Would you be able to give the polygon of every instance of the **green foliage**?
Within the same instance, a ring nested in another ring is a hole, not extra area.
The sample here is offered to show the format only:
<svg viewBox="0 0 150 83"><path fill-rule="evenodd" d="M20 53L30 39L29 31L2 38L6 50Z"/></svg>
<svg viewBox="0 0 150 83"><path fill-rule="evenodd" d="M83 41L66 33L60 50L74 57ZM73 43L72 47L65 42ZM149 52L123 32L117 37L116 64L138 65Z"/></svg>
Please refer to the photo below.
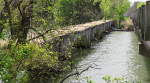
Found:
<svg viewBox="0 0 150 83"><path fill-rule="evenodd" d="M30 54L30 59L29 57L25 63L26 66L31 69L34 68L32 69L36 68L34 69L39 68L39 69L43 67L48 67L49 68L54 66L58 61L57 53L53 51L48 50L47 52L47 50L36 45L37 46L33 45L33 46L31 44L32 49L33 48L32 53L34 54Z"/></svg>
<svg viewBox="0 0 150 83"><path fill-rule="evenodd" d="M11 56L5 54L8 54L6 52L4 53L5 52L1 50L0 55L1 59L0 64L0 79L3 80L4 83L9 83L12 76L11 72L10 74L10 69L12 66L14 62L14 61Z"/></svg>
<svg viewBox="0 0 150 83"><path fill-rule="evenodd" d="M119 16L121 17L125 17L123 15L127 10L130 6L130 4L129 0L96 0L101 2L101 6L99 6L103 9L104 15L104 17L108 19L113 18L115 18Z"/></svg>
<svg viewBox="0 0 150 83"><path fill-rule="evenodd" d="M138 2L137 4L137 8L139 8L144 5L146 5L146 3L144 2Z"/></svg>
<svg viewBox="0 0 150 83"><path fill-rule="evenodd" d="M42 48L37 45L33 44L25 44L23 45L12 45L10 49L4 49L6 50L1 49L0 52L1 50L0 58L1 56L0 61L0 79L3 80L4 83L9 83L13 81L16 82L22 80L24 80L28 78L27 72L28 69L32 69L36 68L37 69L41 69L47 67L45 68L50 68L56 65L58 61L58 59L56 55L58 53L49 50L48 52L46 49ZM21 73L22 77L23 78L18 78L21 72L25 72L22 74ZM19 83L23 83L22 81Z"/></svg>
<svg viewBox="0 0 150 83"><path fill-rule="evenodd" d="M107 75L102 78L106 83L142 83L140 82L134 81L132 82L125 79L121 77L114 77Z"/></svg>
<svg viewBox="0 0 150 83"><path fill-rule="evenodd" d="M48 28L54 28L55 25L53 13L55 1L43 0L36 0L36 1L33 5L33 13L32 13L34 17L32 19L32 26L38 28L40 30L44 30Z"/></svg>
<svg viewBox="0 0 150 83"><path fill-rule="evenodd" d="M104 14L104 18L105 20L108 19L112 19L117 21L118 23L118 27L120 27L120 23L123 19L124 21L125 16L124 15L127 10L130 6L130 4L129 0L95 0L101 2L100 8L101 6L102 9Z"/></svg>
<svg viewBox="0 0 150 83"><path fill-rule="evenodd" d="M86 77L87 83L95 83L92 79L91 81L89 77L88 77Z"/></svg>
<svg viewBox="0 0 150 83"><path fill-rule="evenodd" d="M34 0L33 4L29 4L29 0L21 0L23 1L19 7L15 7L15 5L20 5L16 3L14 5L13 3L9 6L4 7L4 0L1 0L0 1L0 12L2 12L3 18L0 18L0 28L3 27L1 28L5 29L0 32L0 38L7 39L7 40L11 38L12 38L11 42L15 42L17 39L17 35L19 38L19 33L23 33L20 31L25 31L24 29L27 29L27 33L22 34L27 35L29 30L30 33L30 28L35 28L37 33L40 33L48 29L56 28L56 26L65 26L83 23L96 20L100 20L101 19L103 15L101 10L103 10L104 15L105 19L109 19L122 20L124 19L123 13L124 14L130 5L129 1L127 0ZM71 69L70 68L70 64L69 60L71 56L69 47L67 50L68 53L65 53L66 56L59 56L64 54L56 52L51 46L47 45L42 46L30 43L28 44L29 43L25 44L21 44L15 45L17 44L9 45L12 47L5 49L0 49L0 80L1 80L5 83L10 83L12 82L17 83L21 82L22 83L27 81L25 80L29 78L28 72L29 73L34 73L36 76L47 75L52 72L55 73L59 73L65 70ZM80 46L86 47L92 43L86 41L88 40L83 37L81 37L80 39L79 37L79 42L74 42L81 45ZM90 80L88 80L89 83L94 83ZM5 12L1 11L5 8L6 8ZM28 7L30 9L31 7L31 11L28 11ZM68 62L63 60L66 60L67 57ZM104 79L108 81L109 78ZM20 6L21 10L20 12L19 8ZM6 1L12 1L10 0L5 0ZM32 18L29 19L30 15ZM24 19L22 18L27 17ZM29 23L27 22L32 21ZM23 30L24 25L25 27ZM80 43L83 42L84 40L84 43ZM24 14L24 16L21 15ZM24 13L19 13L22 12Z"/></svg>
<svg viewBox="0 0 150 83"><path fill-rule="evenodd" d="M73 7L73 2L72 1L74 0L59 0L55 5L55 10L54 14L56 19L56 21L59 25L63 25L68 24L68 26L71 22L73 17L73 10L74 12Z"/></svg>
<svg viewBox="0 0 150 83"><path fill-rule="evenodd" d="M100 0L101 2L101 6L99 6L103 9L104 17L105 19L110 17L111 11L110 12L111 8L112 2L111 0Z"/></svg>
<svg viewBox="0 0 150 83"><path fill-rule="evenodd" d="M100 10L99 5L96 5L100 3L98 3L96 4L93 0L58 0L58 1L55 5L54 15L56 23L59 25L63 26L70 25L78 24L87 22L99 19L101 15L101 8Z"/></svg>

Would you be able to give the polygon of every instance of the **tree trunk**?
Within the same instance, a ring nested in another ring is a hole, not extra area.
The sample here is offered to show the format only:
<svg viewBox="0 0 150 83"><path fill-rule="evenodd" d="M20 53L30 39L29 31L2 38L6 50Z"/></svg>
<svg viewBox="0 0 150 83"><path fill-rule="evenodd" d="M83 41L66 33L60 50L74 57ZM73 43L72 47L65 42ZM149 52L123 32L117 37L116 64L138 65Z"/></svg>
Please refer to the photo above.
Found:
<svg viewBox="0 0 150 83"><path fill-rule="evenodd" d="M21 9L20 10L20 5L18 8L22 17L21 21L21 25L18 30L19 31L18 34L18 38L17 36L18 40L17 43L20 44L26 43L27 37L27 35L31 26L30 22L31 24L32 12L33 4L33 0L30 0L29 4L27 4L29 5L25 7Z"/></svg>
<svg viewBox="0 0 150 83"><path fill-rule="evenodd" d="M0 37L2 36L3 28L4 30L3 26L0 25Z"/></svg>
<svg viewBox="0 0 150 83"><path fill-rule="evenodd" d="M21 25L20 29L19 27L18 39L17 43L25 43L27 38L28 30L29 32L30 22L30 17L24 17L26 18L22 18Z"/></svg>

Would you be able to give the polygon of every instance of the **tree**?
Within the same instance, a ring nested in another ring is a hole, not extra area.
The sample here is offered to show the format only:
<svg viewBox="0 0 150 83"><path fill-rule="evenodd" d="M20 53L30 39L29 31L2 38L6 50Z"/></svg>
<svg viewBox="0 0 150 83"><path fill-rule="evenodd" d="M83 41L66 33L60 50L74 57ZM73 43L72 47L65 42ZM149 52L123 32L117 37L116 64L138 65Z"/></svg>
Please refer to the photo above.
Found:
<svg viewBox="0 0 150 83"><path fill-rule="evenodd" d="M115 16L114 19L118 21L118 25L119 29L121 26L120 25L122 20L124 20L125 16L124 15L126 11L127 11L130 6L130 2L127 0L115 0L117 1L113 4L114 8L114 12Z"/></svg>
<svg viewBox="0 0 150 83"><path fill-rule="evenodd" d="M27 35L30 31L31 29L35 31L39 34L41 31L54 26L54 21L53 12L53 7L55 3L55 1L51 0L1 0L2 4L0 5L2 8L0 14L0 33L2 33L4 29L7 29L8 33L10 31L11 40L14 42L21 43L25 43L27 40Z"/></svg>
<svg viewBox="0 0 150 83"><path fill-rule="evenodd" d="M99 20L101 18L102 14L101 10L99 6L100 3L93 2L95 1L93 0L58 0L58 1L55 5L54 15L55 17L55 21L56 21L58 25L63 26L78 24L87 22L95 20Z"/></svg>
<svg viewBox="0 0 150 83"><path fill-rule="evenodd" d="M124 14L130 6L130 4L129 0L99 0L97 1L101 2L101 6L100 6L102 9L104 13L104 16L105 20L108 19L113 19L118 21L118 24L120 28L120 22L125 19L123 18L125 17Z"/></svg>
<svg viewBox="0 0 150 83"><path fill-rule="evenodd" d="M0 2L4 4L2 7L4 7L1 9L0 16L0 35L2 35L3 29L7 27L12 26L11 14L10 9L11 0L3 0L5 1L0 1Z"/></svg>
<svg viewBox="0 0 150 83"><path fill-rule="evenodd" d="M22 1L17 4L18 9L21 17L21 22L20 23L21 25L18 29L18 34L17 39L18 39L17 43L24 43L26 41L28 32L31 26L29 25L31 25L32 15L33 1L34 0L30 0L26 2L22 0ZM24 6L23 2L26 3Z"/></svg>
<svg viewBox="0 0 150 83"><path fill-rule="evenodd" d="M110 15L111 11L112 1L110 0L100 0L101 4L101 6L99 6L103 9L104 17L105 20L110 17L111 13Z"/></svg>

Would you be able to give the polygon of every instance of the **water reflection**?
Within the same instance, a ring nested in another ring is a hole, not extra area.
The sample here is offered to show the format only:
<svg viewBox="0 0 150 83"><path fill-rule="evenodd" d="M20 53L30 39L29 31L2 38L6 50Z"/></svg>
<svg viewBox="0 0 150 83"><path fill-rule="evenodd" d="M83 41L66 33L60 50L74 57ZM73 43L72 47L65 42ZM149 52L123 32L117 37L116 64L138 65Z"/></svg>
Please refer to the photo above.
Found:
<svg viewBox="0 0 150 83"><path fill-rule="evenodd" d="M150 83L150 58L148 57L143 56L139 55L139 51L138 40L133 32L112 32L112 33L106 36L103 41L98 43L92 47L93 49L94 50L84 50L84 52L88 52L90 51L90 53L88 53L82 58L77 58L77 62L80 62L76 64L79 66L82 65L82 68L80 69L84 69L87 67L91 65L96 64L96 68L97 67L102 69L90 69L82 74L80 77L82 80L80 80L80 82L75 79L75 77L72 77L65 81L65 83L86 83L86 82L83 78L88 76L89 77L97 83L105 83L102 79L102 77L106 75L110 75L114 77L121 77L119 76L126 78L130 80L136 80L136 79L143 82L144 83ZM78 51L80 55L82 55L82 51Z"/></svg>

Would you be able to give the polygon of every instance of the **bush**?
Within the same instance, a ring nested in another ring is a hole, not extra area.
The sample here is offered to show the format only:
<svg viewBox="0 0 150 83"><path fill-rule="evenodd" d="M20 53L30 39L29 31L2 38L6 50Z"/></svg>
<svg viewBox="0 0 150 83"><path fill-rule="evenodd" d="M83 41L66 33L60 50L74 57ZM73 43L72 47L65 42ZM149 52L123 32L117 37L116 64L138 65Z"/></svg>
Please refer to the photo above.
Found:
<svg viewBox="0 0 150 83"><path fill-rule="evenodd" d="M13 81L16 82L19 80L17 77L18 77L19 73L23 72L27 72L22 74L25 76L22 76L22 78L19 79L23 79L24 77L27 78L27 74L25 73L30 72L27 70L41 69L45 69L43 68L50 69L54 67L54 66L58 64L58 62L57 53L49 50L46 50L46 49L34 44L25 44L21 45L12 45L10 49L1 49L0 56L0 80L1 80L5 83L9 83ZM41 72L36 72L39 73Z"/></svg>
<svg viewBox="0 0 150 83"><path fill-rule="evenodd" d="M128 80L121 77L114 77L107 75L103 77L103 81L104 79L106 83L142 83L138 81L135 81L137 80L130 82L132 81L128 81Z"/></svg>

